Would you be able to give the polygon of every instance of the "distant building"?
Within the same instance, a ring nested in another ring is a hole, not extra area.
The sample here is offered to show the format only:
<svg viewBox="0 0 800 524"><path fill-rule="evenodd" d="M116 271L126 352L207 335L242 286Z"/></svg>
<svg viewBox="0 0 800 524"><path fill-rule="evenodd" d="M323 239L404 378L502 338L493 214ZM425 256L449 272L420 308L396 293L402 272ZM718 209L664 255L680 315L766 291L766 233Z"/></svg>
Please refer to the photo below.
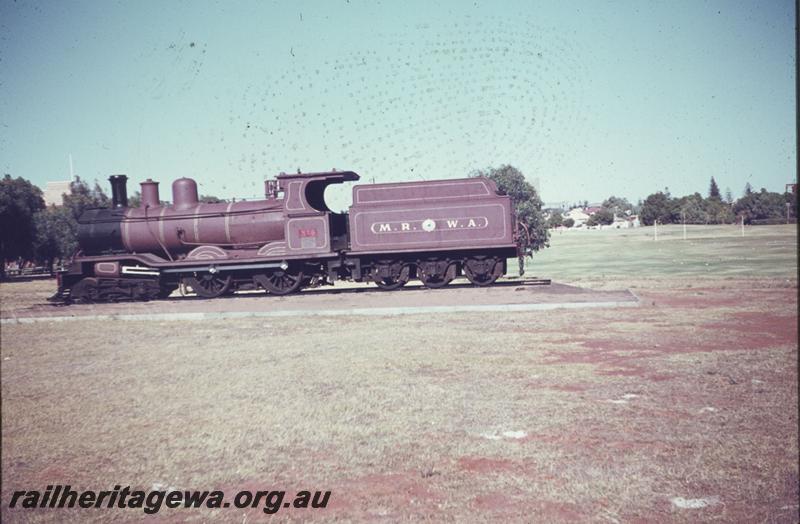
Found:
<svg viewBox="0 0 800 524"><path fill-rule="evenodd" d="M602 229L623 229L639 227L640 223L637 215L624 216L626 217L615 216L614 220L612 224L600 227Z"/></svg>
<svg viewBox="0 0 800 524"><path fill-rule="evenodd" d="M47 182L43 195L44 201L47 206L53 205L57 206L61 206L63 203L62 195L70 193L70 181L54 181L50 182Z"/></svg>
<svg viewBox="0 0 800 524"><path fill-rule="evenodd" d="M577 228L582 227L589 218L590 215L584 212L583 208L573 208L564 215L564 219L571 218L574 222L573 227Z"/></svg>

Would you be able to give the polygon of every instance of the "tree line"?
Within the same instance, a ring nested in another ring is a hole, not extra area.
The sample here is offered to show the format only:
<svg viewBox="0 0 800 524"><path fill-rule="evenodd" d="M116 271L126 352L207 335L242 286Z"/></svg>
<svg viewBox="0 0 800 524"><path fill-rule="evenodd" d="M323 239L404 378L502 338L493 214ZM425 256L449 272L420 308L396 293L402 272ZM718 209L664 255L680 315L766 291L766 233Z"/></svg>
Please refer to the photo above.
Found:
<svg viewBox="0 0 800 524"><path fill-rule="evenodd" d="M612 224L616 218L625 218L636 214L643 225L664 224L729 224L743 219L745 224L784 223L787 219L787 203L789 219L797 219L797 194L787 192L783 194L768 191L763 188L758 192L754 191L748 182L741 198L734 200L729 190L722 196L716 181L711 176L707 198L696 192L687 196L673 197L667 188L649 195L645 200L633 205L627 199L611 195L601 204L600 209L590 216L586 223L589 226ZM571 227L575 224L573 219L564 217L562 211L554 210L547 221L547 226L551 228L560 226ZM574 204L572 208L585 208L589 206L588 201Z"/></svg>
<svg viewBox="0 0 800 524"><path fill-rule="evenodd" d="M788 219L797 219L797 194L788 192L782 194L768 191L764 188L757 192L753 190L749 183L745 186L742 197L734 201L729 191L722 197L714 177L711 177L708 194L706 199L699 193L681 197L672 197L667 189L649 195L640 206L639 217L643 225L662 224L728 224L742 220L747 224L783 223Z"/></svg>

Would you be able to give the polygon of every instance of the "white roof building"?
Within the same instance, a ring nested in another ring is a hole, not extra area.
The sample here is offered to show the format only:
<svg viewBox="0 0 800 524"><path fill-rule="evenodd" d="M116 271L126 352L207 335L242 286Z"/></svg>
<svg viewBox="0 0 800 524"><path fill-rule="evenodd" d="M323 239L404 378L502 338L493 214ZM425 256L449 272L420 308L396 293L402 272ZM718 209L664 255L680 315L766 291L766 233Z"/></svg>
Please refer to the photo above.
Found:
<svg viewBox="0 0 800 524"><path fill-rule="evenodd" d="M53 205L60 206L63 204L62 195L70 193L70 181L53 181L51 182L47 182L43 194L44 201L47 206Z"/></svg>
<svg viewBox="0 0 800 524"><path fill-rule="evenodd" d="M588 220L590 215L584 212L582 208L573 208L567 212L564 216L564 218L571 218L575 221L573 227L581 227Z"/></svg>

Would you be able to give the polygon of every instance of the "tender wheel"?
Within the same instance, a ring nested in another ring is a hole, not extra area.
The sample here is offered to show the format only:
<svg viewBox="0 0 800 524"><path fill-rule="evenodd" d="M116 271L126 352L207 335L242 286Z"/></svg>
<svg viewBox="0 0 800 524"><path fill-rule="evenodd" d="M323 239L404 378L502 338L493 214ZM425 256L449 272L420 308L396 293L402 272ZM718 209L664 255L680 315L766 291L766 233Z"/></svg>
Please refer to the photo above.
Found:
<svg viewBox="0 0 800 524"><path fill-rule="evenodd" d="M397 289L403 286L409 281L411 270L409 265L398 262L393 263L389 262L382 262L374 267L372 273L372 279L380 289L387 290L392 290Z"/></svg>
<svg viewBox="0 0 800 524"><path fill-rule="evenodd" d="M467 259L463 266L464 274L471 283L477 286L487 286L492 284L503 274L503 263L499 260L493 257L477 256Z"/></svg>
<svg viewBox="0 0 800 524"><path fill-rule="evenodd" d="M301 288L304 278L302 271L289 268L285 270L281 269L277 269L265 274L258 274L253 277L254 281L265 289L269 293L277 295L286 295L294 292Z"/></svg>
<svg viewBox="0 0 800 524"><path fill-rule="evenodd" d="M216 298L226 293L230 288L233 280L232 275L224 276L214 273L195 273L195 277L187 277L184 279L186 284L193 289L198 296L205 298Z"/></svg>
<svg viewBox="0 0 800 524"><path fill-rule="evenodd" d="M444 287L452 281L456 275L456 265L447 261L431 260L422 263L418 265L418 277L425 287L435 289Z"/></svg>

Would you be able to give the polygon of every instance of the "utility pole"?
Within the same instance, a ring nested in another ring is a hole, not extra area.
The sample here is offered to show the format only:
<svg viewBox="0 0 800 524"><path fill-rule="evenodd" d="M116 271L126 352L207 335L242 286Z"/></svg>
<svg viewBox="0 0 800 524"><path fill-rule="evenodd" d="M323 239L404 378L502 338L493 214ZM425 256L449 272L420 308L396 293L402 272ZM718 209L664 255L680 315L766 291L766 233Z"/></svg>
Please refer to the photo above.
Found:
<svg viewBox="0 0 800 524"><path fill-rule="evenodd" d="M657 241L658 239L657 233L657 229L658 219L654 220L654 241Z"/></svg>

